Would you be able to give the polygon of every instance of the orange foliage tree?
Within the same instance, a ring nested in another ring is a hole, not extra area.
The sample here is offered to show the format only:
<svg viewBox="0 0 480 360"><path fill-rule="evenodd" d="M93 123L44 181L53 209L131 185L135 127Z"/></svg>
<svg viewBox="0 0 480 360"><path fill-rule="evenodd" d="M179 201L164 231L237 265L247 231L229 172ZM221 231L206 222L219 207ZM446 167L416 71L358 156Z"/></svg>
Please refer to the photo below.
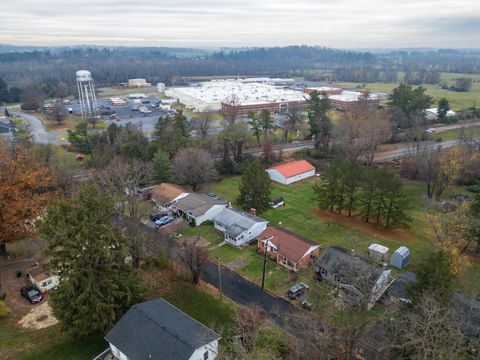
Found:
<svg viewBox="0 0 480 360"><path fill-rule="evenodd" d="M29 235L32 230L32 226L28 226L28 221L36 218L39 212L46 204L47 199L50 195L54 185L53 181L49 175L49 171L38 158L34 155L24 146L16 144L10 147L6 143L0 139L0 255L6 255L6 243L19 238L22 236Z"/></svg>

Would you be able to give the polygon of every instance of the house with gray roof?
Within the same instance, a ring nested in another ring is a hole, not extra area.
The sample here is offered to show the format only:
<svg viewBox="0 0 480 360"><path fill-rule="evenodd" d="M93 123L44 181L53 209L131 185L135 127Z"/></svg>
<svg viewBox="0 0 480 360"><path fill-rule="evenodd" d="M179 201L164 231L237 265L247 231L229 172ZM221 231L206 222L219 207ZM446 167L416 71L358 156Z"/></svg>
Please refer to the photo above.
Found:
<svg viewBox="0 0 480 360"><path fill-rule="evenodd" d="M198 226L207 221L211 221L227 206L227 202L222 200L210 197L208 195L200 193L188 193L174 199L170 204L171 211L178 216L182 216L190 223L196 226Z"/></svg>
<svg viewBox="0 0 480 360"><path fill-rule="evenodd" d="M162 299L157 299L132 306L129 310L108 333L105 338L110 344L110 352L115 359L124 360L210 360L215 359L218 353L218 343L220 336L205 326L166 301Z"/></svg>
<svg viewBox="0 0 480 360"><path fill-rule="evenodd" d="M268 225L268 221L253 214L234 208L224 208L214 219L214 227L223 233L225 241L234 246L241 246L247 244L252 241L264 231Z"/></svg>
<svg viewBox="0 0 480 360"><path fill-rule="evenodd" d="M351 302L358 302L367 299L370 309L394 281L390 276L391 270L371 264L360 257L347 250L340 247L329 247L317 258L314 264L315 274L315 278L322 281L327 281L338 288L340 297Z"/></svg>

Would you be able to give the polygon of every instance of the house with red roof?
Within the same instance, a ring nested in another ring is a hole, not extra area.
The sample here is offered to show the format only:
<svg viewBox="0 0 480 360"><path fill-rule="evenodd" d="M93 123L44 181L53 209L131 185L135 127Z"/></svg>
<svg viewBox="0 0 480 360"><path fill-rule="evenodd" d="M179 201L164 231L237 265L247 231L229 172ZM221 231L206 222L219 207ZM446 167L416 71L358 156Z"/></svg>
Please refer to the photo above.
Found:
<svg viewBox="0 0 480 360"><path fill-rule="evenodd" d="M311 177L315 176L315 167L308 162L304 160L298 160L285 163L272 167L266 170L270 176L272 180L285 185Z"/></svg>
<svg viewBox="0 0 480 360"><path fill-rule="evenodd" d="M257 248L262 253L266 251L269 256L276 259L277 263L293 271L297 271L309 265L314 259L318 257L321 245L318 244L306 238L281 227L276 227L268 226L264 232L257 237Z"/></svg>

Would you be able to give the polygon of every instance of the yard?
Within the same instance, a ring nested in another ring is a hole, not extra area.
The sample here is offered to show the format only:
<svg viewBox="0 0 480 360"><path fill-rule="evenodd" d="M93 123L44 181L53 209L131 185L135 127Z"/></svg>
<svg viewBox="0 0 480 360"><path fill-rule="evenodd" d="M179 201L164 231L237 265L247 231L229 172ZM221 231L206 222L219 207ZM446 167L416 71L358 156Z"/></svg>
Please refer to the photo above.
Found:
<svg viewBox="0 0 480 360"><path fill-rule="evenodd" d="M402 245L408 246L412 252L412 261L408 269L413 271L419 259L426 255L430 249L428 225L424 216L425 212L430 210L435 211L439 204L427 199L424 185L419 182L404 180L404 187L411 204L409 215L412 219L409 227L390 230L381 229L357 219L318 210L312 186L315 180L309 180L287 186L273 183L272 197L281 196L285 199L285 206L275 209L271 209L260 215L270 221L270 225L281 225L324 246L341 246L348 249L355 249L359 254L366 255L368 246L373 243L378 243L388 247L393 251ZM206 191L211 191L215 192L225 199L234 203L238 193L239 177L233 177L211 185ZM246 257L248 252L223 246L213 252L213 256L220 256L224 262L232 261L239 256ZM241 269L240 272L247 276L258 272L258 260L249 262L248 269ZM446 191L444 198L448 199L453 193L462 192L462 188L453 188ZM260 259L260 256L250 251L251 255ZM206 237L205 229L202 236Z"/></svg>

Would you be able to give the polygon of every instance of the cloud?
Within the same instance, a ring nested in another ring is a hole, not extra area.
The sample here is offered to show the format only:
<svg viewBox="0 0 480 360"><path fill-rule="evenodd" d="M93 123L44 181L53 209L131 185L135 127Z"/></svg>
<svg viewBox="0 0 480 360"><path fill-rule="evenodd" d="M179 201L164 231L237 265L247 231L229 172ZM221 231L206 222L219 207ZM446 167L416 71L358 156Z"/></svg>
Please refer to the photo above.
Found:
<svg viewBox="0 0 480 360"><path fill-rule="evenodd" d="M270 46L294 44L324 45L338 47L400 47L405 46L466 47L478 44L480 39L480 16L471 14L480 14L480 1L476 0L265 0L186 0L182 1L166 0L119 1L107 0L17 0L5 2L2 6L2 21L0 25L0 43L53 45L70 44L198 46Z"/></svg>

